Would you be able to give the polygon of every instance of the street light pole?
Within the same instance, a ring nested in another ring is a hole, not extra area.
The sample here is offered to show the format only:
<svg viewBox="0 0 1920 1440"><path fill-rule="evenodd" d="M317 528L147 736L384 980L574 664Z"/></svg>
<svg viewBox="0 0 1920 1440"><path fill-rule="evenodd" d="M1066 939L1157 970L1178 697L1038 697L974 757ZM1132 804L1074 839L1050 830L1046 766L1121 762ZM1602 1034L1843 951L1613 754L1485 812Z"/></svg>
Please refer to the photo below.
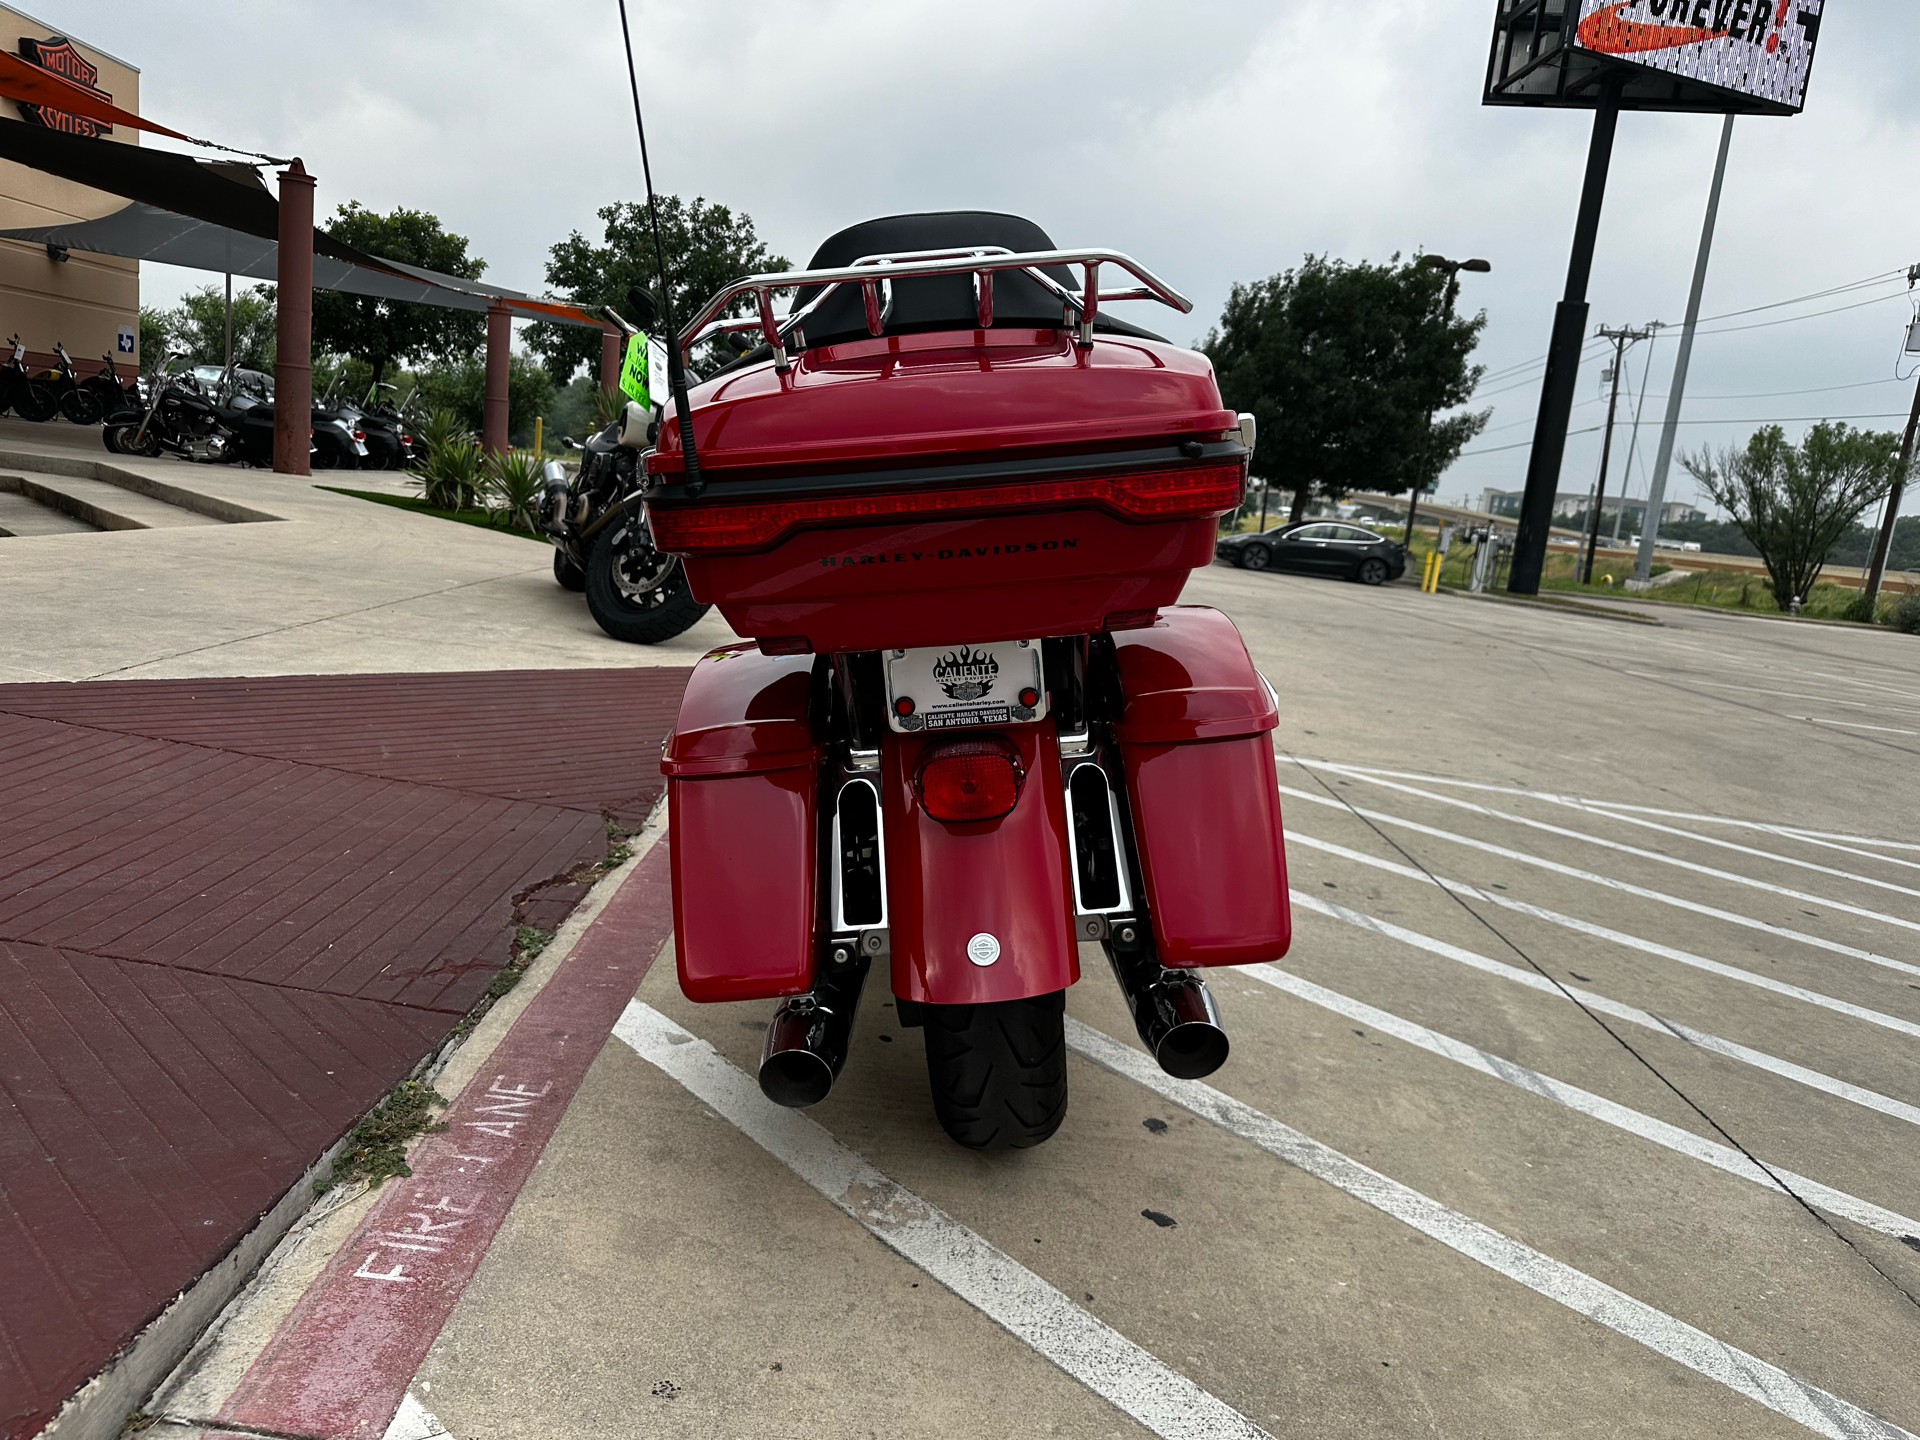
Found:
<svg viewBox="0 0 1920 1440"><path fill-rule="evenodd" d="M1447 271L1447 281L1445 293L1447 319L1453 319L1459 272L1490 273L1491 263L1479 257L1458 262L1439 255L1422 255L1417 262L1429 268ZM1421 462L1409 494L1409 509L1403 541L1403 549L1410 549L1419 496L1428 478L1426 473L1431 461L1433 409L1429 406L1423 438Z"/></svg>

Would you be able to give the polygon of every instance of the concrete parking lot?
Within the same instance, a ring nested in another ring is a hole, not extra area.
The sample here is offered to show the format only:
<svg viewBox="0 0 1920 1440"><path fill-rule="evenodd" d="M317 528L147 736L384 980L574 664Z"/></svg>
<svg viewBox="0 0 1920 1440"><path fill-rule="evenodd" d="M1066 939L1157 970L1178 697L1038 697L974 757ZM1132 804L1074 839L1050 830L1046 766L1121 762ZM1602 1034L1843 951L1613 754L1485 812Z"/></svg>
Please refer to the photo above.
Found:
<svg viewBox="0 0 1920 1440"><path fill-rule="evenodd" d="M1920 1429L1920 825L1920 644L1899 635L1640 606L1664 624L1214 567L1186 595L1231 614L1280 696L1279 756L1296 920L1292 953L1276 965L1213 972L1235 1053L1207 1086L1168 1080L1146 1061L1096 951L1069 997L1072 1103L1061 1134L1036 1150L980 1156L948 1143L931 1114L918 1035L870 988L847 1071L829 1101L800 1117L770 1107L750 1082L770 1005L688 1005L674 986L670 950L655 958L428 1352L391 1434L460 1437L1004 1435L1897 1436ZM486 650L524 664L611 663L498 538L422 570L390 564L435 521L367 518L408 632L443 621L453 592L484 598ZM175 640L82 630L84 662L17 640L0 659L12 677L282 662L285 634L248 636L190 661ZM324 664L419 653L332 613L306 562L264 560L236 539L207 566L258 566L277 609L307 594ZM264 1432L218 1425L217 1363L161 1392L162 1436ZM226 1387L246 1368L244 1335L277 1325L321 1259L305 1257L234 1326ZM271 499L303 517L350 503L280 482ZM83 588L46 567L7 598L69 584L60 603L83 608ZM206 529L138 540L190 547Z"/></svg>
<svg viewBox="0 0 1920 1440"><path fill-rule="evenodd" d="M1658 629L1545 610L1214 569L1188 592L1233 614L1282 697L1281 755L1298 931L1283 963L1216 975L1236 1049L1211 1089L1166 1081L1134 1049L1124 1007L1093 961L1070 998L1073 1102L1063 1133L1038 1151L985 1157L955 1150L932 1123L916 1036L871 1002L842 1086L797 1131L750 1093L765 1006L691 1007L656 963L419 1377L418 1395L453 1436L715 1434L1612 1435L1895 1435L1920 1427L1919 1197L1920 869L1912 763L1920 730L1920 648L1894 636L1684 613ZM848 1153L892 1182L887 1209L833 1191ZM1022 1309L1024 1276L1100 1324L1084 1332ZM884 1247L904 1212L935 1217L938 1241ZM980 1286L981 1241L1022 1284Z"/></svg>

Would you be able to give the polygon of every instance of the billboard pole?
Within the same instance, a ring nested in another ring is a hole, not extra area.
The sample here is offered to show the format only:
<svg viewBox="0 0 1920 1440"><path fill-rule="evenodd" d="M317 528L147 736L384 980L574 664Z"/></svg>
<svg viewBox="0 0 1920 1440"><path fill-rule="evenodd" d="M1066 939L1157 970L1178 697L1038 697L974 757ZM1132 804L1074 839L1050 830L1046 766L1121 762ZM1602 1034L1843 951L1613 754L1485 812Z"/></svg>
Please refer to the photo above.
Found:
<svg viewBox="0 0 1920 1440"><path fill-rule="evenodd" d="M1622 81L1612 75L1605 80L1598 99L1563 300L1557 306L1530 456L1520 520L1507 588L1513 595L1535 595L1539 588L1589 312L1586 296L1619 111Z"/></svg>
<svg viewBox="0 0 1920 1440"><path fill-rule="evenodd" d="M1682 331L1633 574L1635 581L1648 580L1681 408L1716 223L1735 116L1729 112L1724 122Z"/></svg>

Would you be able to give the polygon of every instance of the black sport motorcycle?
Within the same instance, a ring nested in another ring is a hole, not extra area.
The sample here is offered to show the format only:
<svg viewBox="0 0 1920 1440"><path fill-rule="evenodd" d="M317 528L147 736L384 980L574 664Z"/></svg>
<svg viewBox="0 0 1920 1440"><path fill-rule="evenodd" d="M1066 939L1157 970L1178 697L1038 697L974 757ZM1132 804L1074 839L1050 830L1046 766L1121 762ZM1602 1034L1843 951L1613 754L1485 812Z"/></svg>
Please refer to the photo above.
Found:
<svg viewBox="0 0 1920 1440"><path fill-rule="evenodd" d="M0 414L10 409L24 419L37 422L49 421L58 411L58 400L50 386L30 372L25 363L25 347L16 333L9 340L12 352L6 364L0 367Z"/></svg>
<svg viewBox="0 0 1920 1440"><path fill-rule="evenodd" d="M580 452L580 463L571 478L561 461L547 462L539 525L555 545L554 579L566 589L585 593L590 613L606 634L629 643L653 644L678 636L697 622L711 607L694 599L679 558L655 549L640 495L644 456L658 434L658 417L630 401L621 416L582 444L566 438L561 443ZM628 304L648 324L653 320L653 297L635 287ZM609 306L603 311L627 336L638 332Z"/></svg>

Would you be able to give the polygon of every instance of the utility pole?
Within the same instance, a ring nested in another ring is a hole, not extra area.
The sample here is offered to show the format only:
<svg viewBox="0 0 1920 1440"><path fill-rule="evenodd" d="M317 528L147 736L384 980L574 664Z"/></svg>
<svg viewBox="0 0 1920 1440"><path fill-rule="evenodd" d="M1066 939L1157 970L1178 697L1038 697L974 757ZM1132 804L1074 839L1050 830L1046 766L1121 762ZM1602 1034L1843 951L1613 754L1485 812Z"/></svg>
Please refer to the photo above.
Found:
<svg viewBox="0 0 1920 1440"><path fill-rule="evenodd" d="M1863 592L1870 606L1876 602L1894 534L1908 466L1913 456L1917 429L1920 425L1920 382L1917 382L1913 405L1904 435L1897 472L1887 498L1880 532L1875 543ZM1908 280L1910 291L1920 280L1920 264L1909 267ZM1911 336L1920 323L1909 329L1909 349L1915 349Z"/></svg>
<svg viewBox="0 0 1920 1440"><path fill-rule="evenodd" d="M1490 262L1482 258L1454 261L1440 255L1421 255L1418 264L1448 273L1445 291L1446 313L1449 321L1453 318L1459 272L1490 273ZM1410 549L1419 495L1428 481L1427 471L1431 462L1433 410L1429 407L1423 439L1421 465L1409 495L1409 509L1402 549Z"/></svg>
<svg viewBox="0 0 1920 1440"><path fill-rule="evenodd" d="M1724 121L1677 357L1636 560L1633 578L1642 581L1648 579L1682 403L1720 201L1735 116L1729 112Z"/></svg>
<svg viewBox="0 0 1920 1440"><path fill-rule="evenodd" d="M1623 470L1621 503L1617 508L1611 538L1613 544L1618 545L1624 515L1627 492L1630 487L1633 461L1637 452L1637 436L1644 404L1645 393L1653 356L1651 343L1649 355L1644 368L1639 394L1636 400L1629 449ZM1658 332L1667 325L1655 319L1646 325L1652 342L1657 342Z"/></svg>
<svg viewBox="0 0 1920 1440"><path fill-rule="evenodd" d="M232 364L232 277L229 271L225 278L225 297L224 320L225 341L224 346L224 365L230 369Z"/></svg>
<svg viewBox="0 0 1920 1440"><path fill-rule="evenodd" d="M1604 503L1612 437L1616 414L1625 349L1630 344L1649 337L1652 330L1627 328L1611 329L1603 326L1596 329L1596 336L1610 340L1614 347L1614 361L1611 373L1611 387L1600 468L1591 515L1583 566L1577 567L1579 583L1590 584Z"/></svg>

